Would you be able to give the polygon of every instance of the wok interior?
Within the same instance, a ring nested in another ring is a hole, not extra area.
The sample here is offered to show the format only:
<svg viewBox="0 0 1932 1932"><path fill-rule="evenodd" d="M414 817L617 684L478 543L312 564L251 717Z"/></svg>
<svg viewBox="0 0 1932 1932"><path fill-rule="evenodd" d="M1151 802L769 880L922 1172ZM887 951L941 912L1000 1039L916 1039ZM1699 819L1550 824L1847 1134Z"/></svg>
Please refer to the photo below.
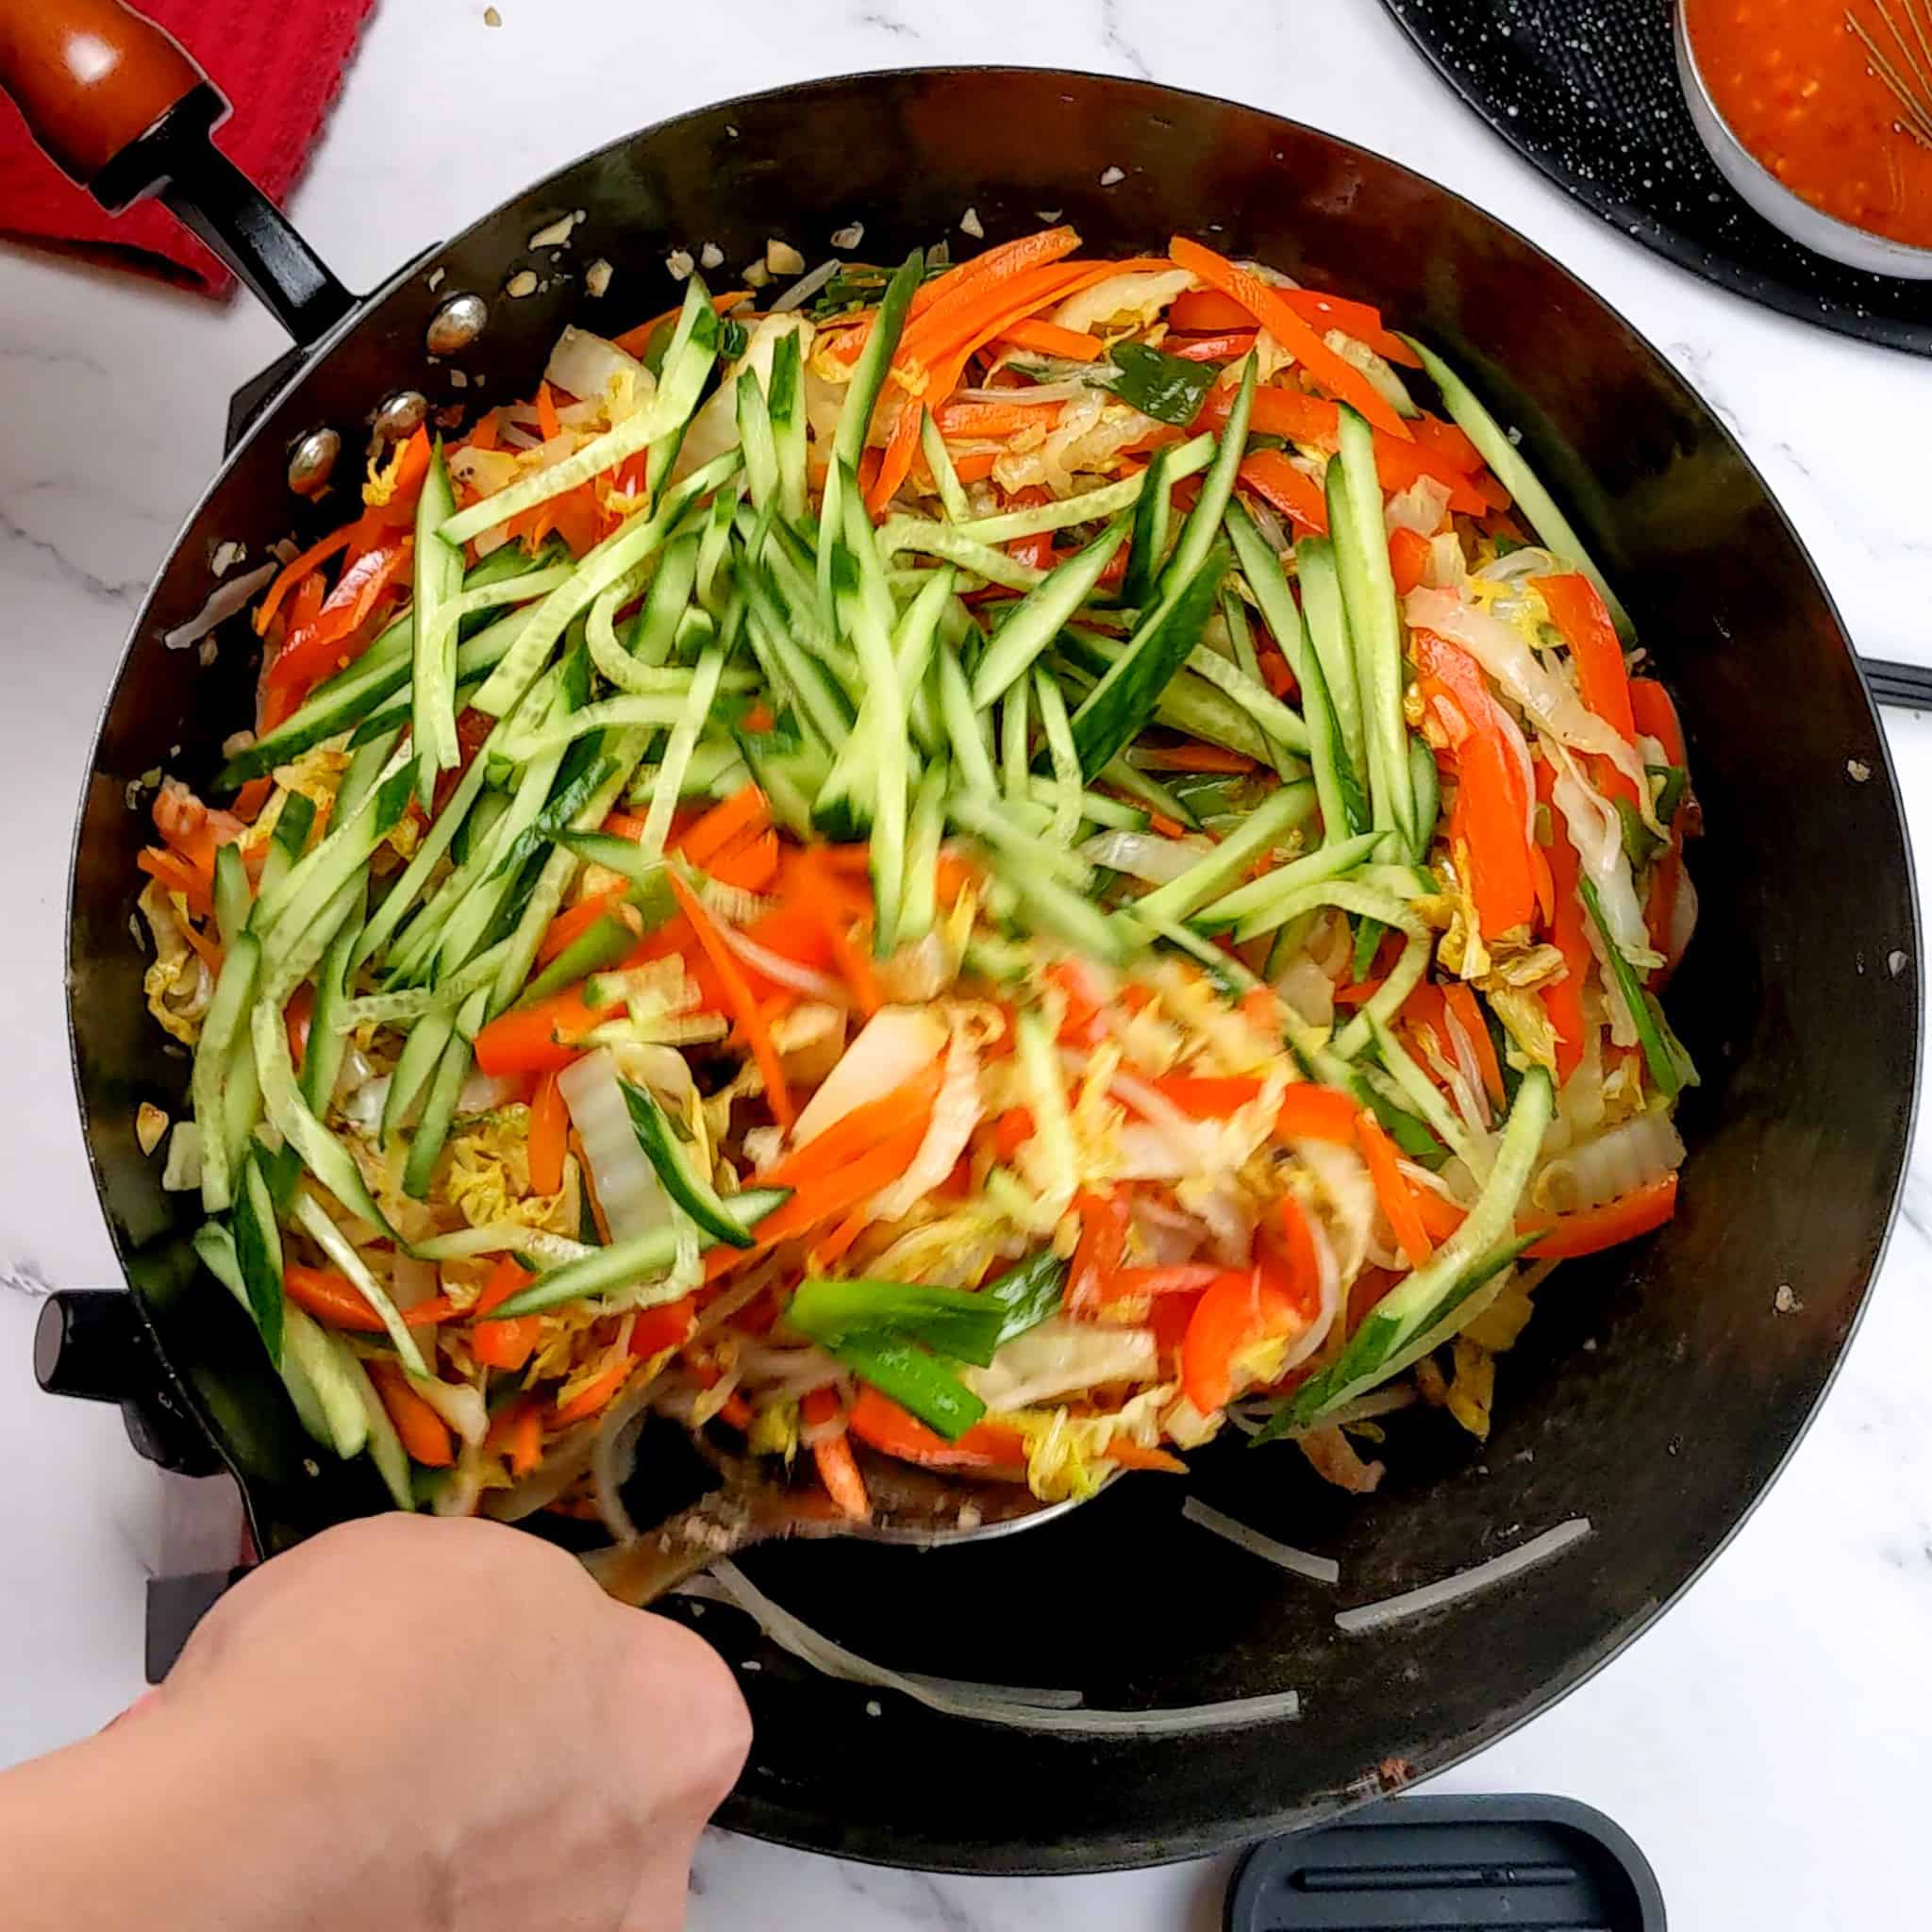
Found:
<svg viewBox="0 0 1932 1932"><path fill-rule="evenodd" d="M1295 1688L1301 1722L1105 1742L967 1724L815 1676L714 1607L703 1627L733 1655L759 1652L755 1760L725 1821L766 1836L891 1862L985 1870L1075 1870L1181 1855L1312 1816L1373 1789L1382 1760L1434 1770L1539 1707L1614 1650L1689 1578L1753 1503L1799 1433L1840 1357L1883 1240L1906 1141L1917 1049L1917 941L1904 833L1880 740L1834 615L1794 538L1733 444L1664 364L1554 263L1470 206L1387 162L1260 113L1134 83L1032 72L869 75L724 105L621 142L559 174L458 241L367 313L264 423L195 517L149 604L107 715L78 832L73 937L74 1036L90 1142L116 1238L169 1355L239 1468L270 1548L380 1499L358 1468L312 1473L251 1330L183 1253L194 1204L162 1194L131 1133L139 1099L177 1107L188 1070L146 1020L130 920L144 819L126 808L127 783L157 765L205 781L225 736L250 714L254 660L232 630L212 668L157 641L203 603L213 544L241 539L254 557L289 528L284 452L296 434L333 422L356 452L371 407L403 385L451 401L446 370L425 366L423 327L441 299L461 288L494 295L491 328L464 366L491 402L527 392L564 322L614 332L673 301L663 252L714 239L735 266L780 235L816 262L832 229L864 221L863 256L883 261L950 234L969 205L995 242L1060 212L1100 252L1155 247L1181 229L1372 302L1457 360L1577 517L1682 708L1707 833L1690 857L1703 911L1670 1011L1705 1077L1679 1115L1690 1151L1678 1219L1636 1250L1562 1268L1501 1374L1495 1431L1486 1446L1427 1412L1391 1418L1381 1492L1357 1503L1316 1481L1294 1451L1220 1442L1197 1458L1196 1492L1269 1534L1339 1557L1339 1593L1290 1578L1180 1520L1181 1483L1139 1476L1037 1534L934 1553L848 1543L777 1546L746 1559L764 1589L844 1643L884 1663L962 1678L1078 1689L1098 1708L1187 1706ZM1592 1538L1517 1584L1377 1637L1342 1638L1332 1611L1438 1578L1574 1515L1592 1520ZM544 223L584 208L567 275L521 302L497 293ZM617 271L601 303L585 294L581 269L601 254ZM825 1777L832 1725L861 1742Z"/></svg>

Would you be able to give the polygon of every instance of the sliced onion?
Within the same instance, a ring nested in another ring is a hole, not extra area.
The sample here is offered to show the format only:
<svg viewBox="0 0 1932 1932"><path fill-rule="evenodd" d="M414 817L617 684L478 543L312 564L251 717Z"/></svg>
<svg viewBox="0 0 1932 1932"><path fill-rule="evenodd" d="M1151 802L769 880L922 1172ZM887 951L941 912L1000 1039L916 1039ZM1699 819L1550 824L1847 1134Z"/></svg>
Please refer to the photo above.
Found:
<svg viewBox="0 0 1932 1932"><path fill-rule="evenodd" d="M771 313L785 313L800 308L819 292L837 273L841 264L834 257L800 277L775 298L770 306Z"/></svg>
<svg viewBox="0 0 1932 1932"><path fill-rule="evenodd" d="M1157 885L1166 885L1193 868L1213 849L1209 841L1177 840L1147 833L1113 829L1101 832L1087 840L1078 850L1091 863Z"/></svg>
<svg viewBox="0 0 1932 1932"><path fill-rule="evenodd" d="M711 1576L733 1606L750 1614L772 1641L827 1675L849 1682L893 1690L944 1714L1022 1729L1101 1736L1151 1736L1173 1735L1296 1719L1300 1715L1298 1693L1292 1690L1203 1705L1136 1711L1100 1710L1064 1705L1071 1692L1053 1692L1058 1707L1016 1702L998 1694L994 1688L926 1676L912 1676L877 1665L820 1634L753 1585L728 1557L711 1566Z"/></svg>
<svg viewBox="0 0 1932 1932"><path fill-rule="evenodd" d="M272 561L239 578L225 581L213 591L195 614L181 625L162 633L162 647L172 651L190 648L243 608L255 594L276 576L279 566Z"/></svg>
<svg viewBox="0 0 1932 1932"><path fill-rule="evenodd" d="M460 1117L491 1112L508 1104L524 1091L521 1080L507 1076L490 1075L473 1068L459 1093L456 1108L457 1115Z"/></svg>
<svg viewBox="0 0 1932 1932"><path fill-rule="evenodd" d="M1334 1618L1338 1627L1350 1634L1367 1634L1490 1588L1561 1553L1591 1534L1591 1524L1589 1518L1575 1518L1559 1524L1507 1553L1439 1581L1374 1603L1342 1611Z"/></svg>
<svg viewBox="0 0 1932 1932"><path fill-rule="evenodd" d="M876 1220L889 1223L903 1219L929 1193L941 1186L954 1171L985 1110L979 1089L979 1056L966 1028L956 1026L952 1031L940 1089L925 1134L906 1174L872 1199L871 1213Z"/></svg>
<svg viewBox="0 0 1932 1932"><path fill-rule="evenodd" d="M440 1284L436 1266L399 1248L395 1252L391 1276L391 1295L398 1309L407 1310L433 1298L439 1291Z"/></svg>
<svg viewBox="0 0 1932 1932"><path fill-rule="evenodd" d="M582 1142L591 1178L613 1241L630 1240L669 1224L673 1210L655 1171L641 1146L608 1050L599 1048L576 1060L558 1075L558 1087Z"/></svg>
<svg viewBox="0 0 1932 1932"><path fill-rule="evenodd" d="M802 1148L860 1105L884 1097L932 1063L948 1045L948 1030L941 1019L923 1008L890 1005L880 1009L858 1034L801 1112L793 1131L793 1144Z"/></svg>
<svg viewBox="0 0 1932 1932"><path fill-rule="evenodd" d="M754 941L730 923L718 921L718 930L727 947L765 977L792 990L812 1000L841 1008L850 1003L850 991L841 981L827 974L796 963Z"/></svg>
<svg viewBox="0 0 1932 1932"><path fill-rule="evenodd" d="M1072 400L1083 394L1091 385L1079 379L1059 382L1036 384L1017 388L979 389L968 388L955 391L955 399L967 402L1025 407L1049 405Z"/></svg>
<svg viewBox="0 0 1932 1932"><path fill-rule="evenodd" d="M1316 1582L1332 1585L1340 1582L1341 1568L1335 1560L1276 1541L1190 1495L1184 1502L1182 1515L1190 1522L1285 1570Z"/></svg>

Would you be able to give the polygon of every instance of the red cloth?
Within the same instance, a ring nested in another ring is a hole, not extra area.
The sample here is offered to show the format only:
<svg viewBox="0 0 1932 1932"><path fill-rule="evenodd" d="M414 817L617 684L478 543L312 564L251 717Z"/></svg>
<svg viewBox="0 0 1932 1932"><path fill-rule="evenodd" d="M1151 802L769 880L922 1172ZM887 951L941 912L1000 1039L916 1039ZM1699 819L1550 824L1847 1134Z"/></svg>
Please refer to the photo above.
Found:
<svg viewBox="0 0 1932 1932"><path fill-rule="evenodd" d="M274 200L280 202L304 164L375 0L138 0L138 8L173 33L232 104L234 111L214 137L228 157ZM86 192L68 183L32 142L12 106L0 101L0 232L158 274L213 293L224 292L233 280L228 271L164 208L150 201L118 217L108 216Z"/></svg>

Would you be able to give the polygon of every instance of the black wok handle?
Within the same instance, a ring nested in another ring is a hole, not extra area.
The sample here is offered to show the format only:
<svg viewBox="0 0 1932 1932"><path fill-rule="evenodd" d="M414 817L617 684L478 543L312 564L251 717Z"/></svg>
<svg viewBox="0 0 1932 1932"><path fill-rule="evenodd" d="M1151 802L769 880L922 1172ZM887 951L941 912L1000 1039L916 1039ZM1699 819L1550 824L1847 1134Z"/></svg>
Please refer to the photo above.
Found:
<svg viewBox="0 0 1932 1932"><path fill-rule="evenodd" d="M116 0L0 0L0 89L18 105L32 138L61 171L113 214L152 194L224 259L304 347L318 341L357 304L272 203L214 146L210 134L230 111L226 99L170 34Z"/></svg>

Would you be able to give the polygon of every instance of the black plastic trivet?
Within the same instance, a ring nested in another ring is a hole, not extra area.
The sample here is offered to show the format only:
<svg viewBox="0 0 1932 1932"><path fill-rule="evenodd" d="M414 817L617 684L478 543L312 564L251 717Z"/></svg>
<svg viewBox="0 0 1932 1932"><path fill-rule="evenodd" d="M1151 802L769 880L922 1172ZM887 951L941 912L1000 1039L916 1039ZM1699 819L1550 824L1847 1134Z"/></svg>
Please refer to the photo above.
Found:
<svg viewBox="0 0 1932 1932"><path fill-rule="evenodd" d="M1384 5L1468 105L1542 173L1624 234L1705 278L1797 319L1903 350L1932 356L1932 285L1853 270L1812 254L1774 229L1727 186L1699 141L1683 98L1674 58L1672 0L1384 0Z"/></svg>
<svg viewBox="0 0 1932 1932"><path fill-rule="evenodd" d="M1330 1825L1261 1843L1246 1854L1229 1889L1225 1916L1226 1932L1665 1932L1663 1899L1651 1866L1630 1837L1600 1812L1574 1801L1549 1796L1416 1796L1372 1805Z"/></svg>

